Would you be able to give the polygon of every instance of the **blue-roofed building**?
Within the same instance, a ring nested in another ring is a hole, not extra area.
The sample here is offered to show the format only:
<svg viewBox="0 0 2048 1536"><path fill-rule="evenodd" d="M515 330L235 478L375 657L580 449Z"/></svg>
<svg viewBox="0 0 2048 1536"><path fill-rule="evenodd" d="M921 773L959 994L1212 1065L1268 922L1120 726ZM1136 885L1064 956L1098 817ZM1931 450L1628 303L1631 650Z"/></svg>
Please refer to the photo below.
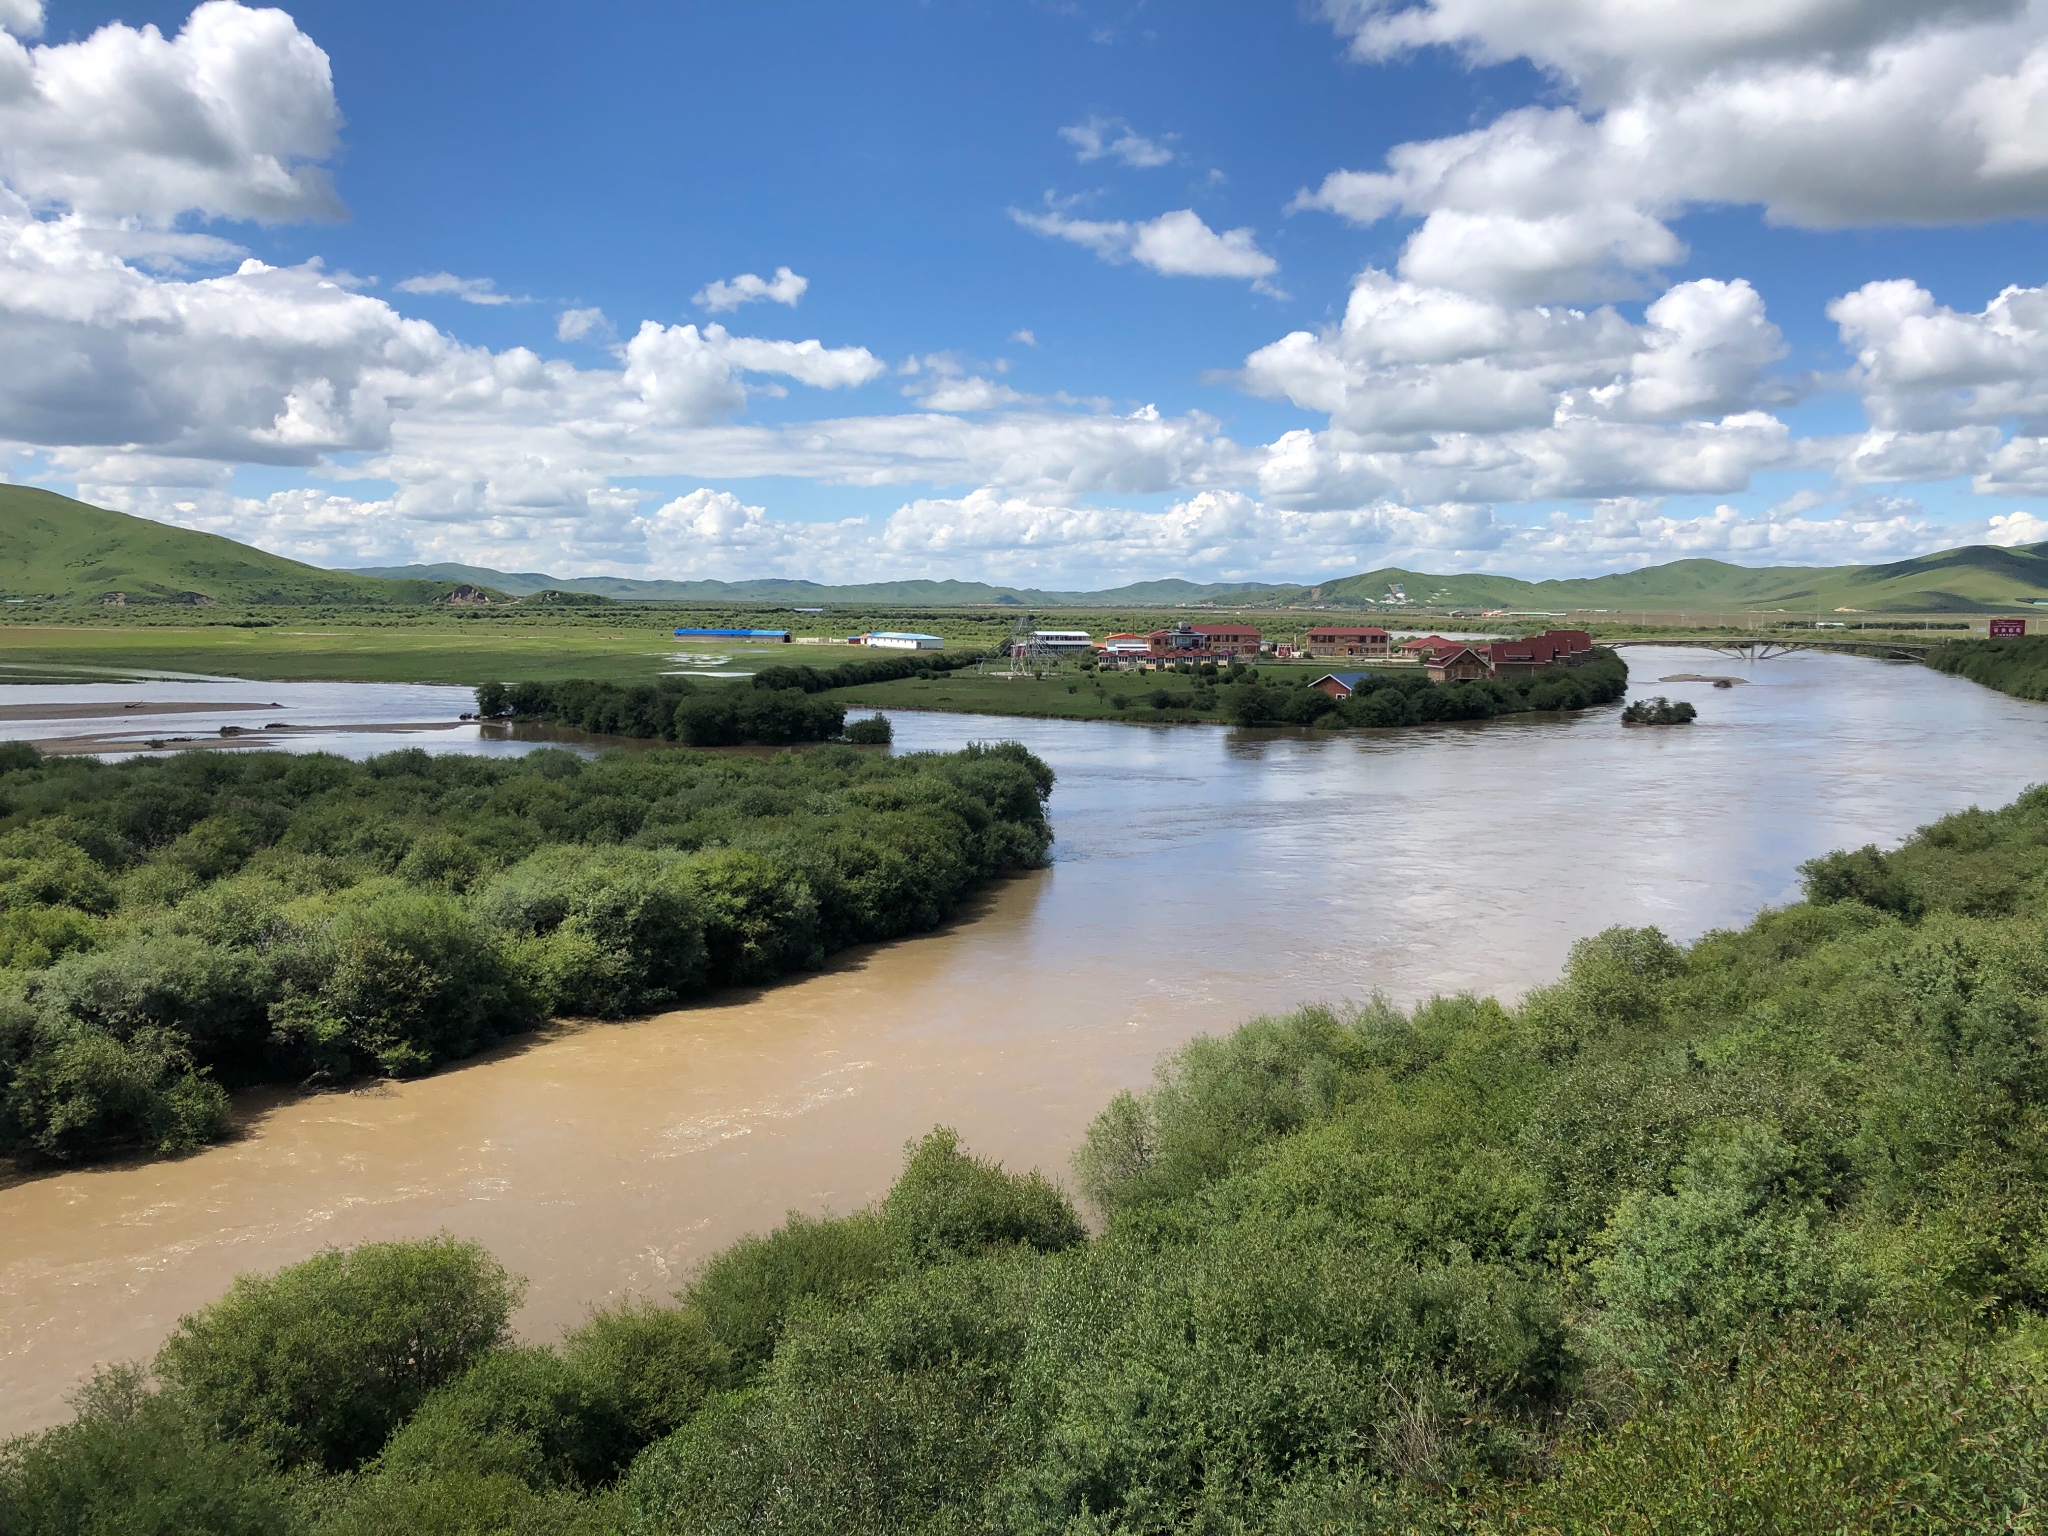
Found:
<svg viewBox="0 0 2048 1536"><path fill-rule="evenodd" d="M1326 674L1312 682L1310 686L1340 700L1349 698L1356 689L1360 681L1370 675L1365 672L1353 671Z"/></svg>

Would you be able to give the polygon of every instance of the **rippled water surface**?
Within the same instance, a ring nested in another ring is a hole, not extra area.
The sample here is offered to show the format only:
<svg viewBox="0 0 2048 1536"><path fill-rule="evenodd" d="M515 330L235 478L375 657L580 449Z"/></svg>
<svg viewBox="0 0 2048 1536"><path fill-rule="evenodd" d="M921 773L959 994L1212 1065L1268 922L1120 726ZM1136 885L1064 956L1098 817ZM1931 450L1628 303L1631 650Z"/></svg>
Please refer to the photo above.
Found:
<svg viewBox="0 0 2048 1536"><path fill-rule="evenodd" d="M330 1244L447 1230L481 1239L533 1283L520 1326L545 1338L596 1301L670 1291L706 1253L792 1209L852 1208L886 1189L906 1139L946 1122L980 1152L1059 1173L1087 1121L1117 1088L1143 1083L1157 1057L1190 1036L1302 1001L1471 989L1514 994L1554 974L1573 939L1613 923L1654 923L1685 940L1794 894L1798 862L1835 846L1895 841L1947 810L2000 803L2048 773L2048 711L1913 666L1810 653L1745 665L1694 651L1631 649L1636 690L1693 699L1702 717L1692 728L1623 731L1613 711L1359 736L897 714L897 751L1020 738L1057 768L1053 868L1005 883L946 932L846 957L819 976L629 1024L563 1028L433 1078L251 1108L246 1137L182 1161L57 1173L0 1192L0 1432L50 1421L94 1363L147 1356L180 1314L216 1296L240 1270L274 1268ZM1734 689L1656 680L1682 671L1748 678Z"/></svg>

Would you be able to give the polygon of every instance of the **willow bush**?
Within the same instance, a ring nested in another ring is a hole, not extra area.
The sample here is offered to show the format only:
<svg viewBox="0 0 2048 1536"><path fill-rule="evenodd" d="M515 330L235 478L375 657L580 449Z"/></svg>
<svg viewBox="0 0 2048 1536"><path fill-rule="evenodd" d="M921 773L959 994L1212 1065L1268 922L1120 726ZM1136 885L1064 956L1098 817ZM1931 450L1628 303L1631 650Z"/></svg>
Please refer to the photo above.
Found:
<svg viewBox="0 0 2048 1536"><path fill-rule="evenodd" d="M261 1081L317 1082L431 1070L559 1013L610 1018L646 1011L724 984L771 982L849 945L933 928L991 876L1043 862L1052 835L1044 811L1052 774L1019 747L894 757L837 746L763 760L663 751L585 759L552 749L509 761L400 752L357 763L319 755L196 753L110 765L13 749L0 765L0 1155L65 1162L132 1147L173 1153L220 1135L228 1124L226 1089Z"/></svg>
<svg viewBox="0 0 2048 1536"><path fill-rule="evenodd" d="M2048 699L2048 636L2030 635L2010 638L1945 640L1932 648L1926 656L1927 664L1940 671L1950 673L2023 699L2037 700Z"/></svg>

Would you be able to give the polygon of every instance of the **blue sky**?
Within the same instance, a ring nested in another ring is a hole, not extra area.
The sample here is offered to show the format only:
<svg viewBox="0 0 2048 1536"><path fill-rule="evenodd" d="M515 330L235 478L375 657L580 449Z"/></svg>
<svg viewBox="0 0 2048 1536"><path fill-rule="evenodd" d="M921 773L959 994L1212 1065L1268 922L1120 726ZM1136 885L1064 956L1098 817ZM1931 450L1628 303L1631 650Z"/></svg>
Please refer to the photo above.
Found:
<svg viewBox="0 0 2048 1536"><path fill-rule="evenodd" d="M647 575L950 576L1080 587L1148 577L1313 579L1382 565L1574 575L1702 553L1750 564L1880 561L1961 542L2048 539L2048 315L2039 216L2048 210L2048 8L1968 0L1929 22L1898 0L1732 0L1709 9L1605 0L1330 0L1325 4L611 4L572 15L525 4L81 5L0 0L0 473L330 565L459 559L503 568Z"/></svg>

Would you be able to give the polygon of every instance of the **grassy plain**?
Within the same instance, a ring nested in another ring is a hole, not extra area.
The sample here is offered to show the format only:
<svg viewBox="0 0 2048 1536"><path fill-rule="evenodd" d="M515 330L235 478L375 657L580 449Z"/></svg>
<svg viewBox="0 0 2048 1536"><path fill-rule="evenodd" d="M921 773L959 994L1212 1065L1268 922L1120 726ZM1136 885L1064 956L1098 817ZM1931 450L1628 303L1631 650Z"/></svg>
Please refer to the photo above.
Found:
<svg viewBox="0 0 2048 1536"><path fill-rule="evenodd" d="M382 625L339 622L255 629L111 624L90 626L0 625L0 663L12 667L64 667L174 671L281 681L422 682L473 686L480 682L592 678L615 681L646 681L677 667L677 655L730 655L740 668L761 661L770 649L683 647L656 628L615 629L594 624L468 624L446 621ZM778 658L791 648L772 647Z"/></svg>

